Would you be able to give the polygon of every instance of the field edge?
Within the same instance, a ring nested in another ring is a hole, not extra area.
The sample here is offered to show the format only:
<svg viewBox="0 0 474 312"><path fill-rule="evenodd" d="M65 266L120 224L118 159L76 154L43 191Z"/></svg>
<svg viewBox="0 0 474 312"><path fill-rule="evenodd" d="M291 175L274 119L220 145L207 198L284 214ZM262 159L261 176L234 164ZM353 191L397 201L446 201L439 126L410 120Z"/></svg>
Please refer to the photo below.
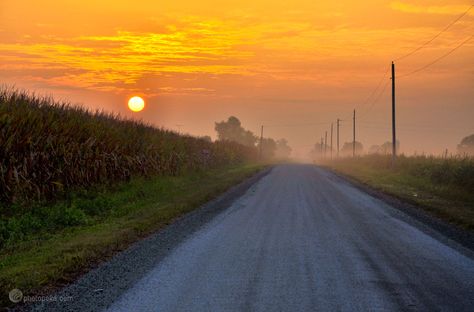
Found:
<svg viewBox="0 0 474 312"><path fill-rule="evenodd" d="M24 295L31 296L42 296L49 295L70 284L134 244L162 230L185 216L194 212L207 203L217 199L241 184L255 176L260 176L268 171L271 166L263 164L245 164L238 166L234 166L210 170L210 172L178 177L156 177L142 183L150 183L165 179L179 179L178 189L168 198L156 208L157 204L150 200L147 196L152 198L157 194L144 194L143 202L138 201L137 205L143 207L119 218L112 218L103 223L67 229L62 233L55 235L50 239L33 243L29 248L20 247L18 252L0 253L0 281L2 296L0 302L3 307L13 306L8 297L9 291L15 288L22 290ZM22 305L18 304L14 308L22 310ZM177 187L172 182L168 187Z"/></svg>
<svg viewBox="0 0 474 312"><path fill-rule="evenodd" d="M473 231L457 224L451 222L435 214L426 206L394 192L387 191L367 182L358 177L326 165L319 165L319 167L332 173L339 178L366 193L384 202L392 207L397 209L428 228L429 234L435 236L439 239L444 240L443 237L453 241L461 246L457 249L464 254L474 258L474 235ZM433 233L433 230L439 234Z"/></svg>

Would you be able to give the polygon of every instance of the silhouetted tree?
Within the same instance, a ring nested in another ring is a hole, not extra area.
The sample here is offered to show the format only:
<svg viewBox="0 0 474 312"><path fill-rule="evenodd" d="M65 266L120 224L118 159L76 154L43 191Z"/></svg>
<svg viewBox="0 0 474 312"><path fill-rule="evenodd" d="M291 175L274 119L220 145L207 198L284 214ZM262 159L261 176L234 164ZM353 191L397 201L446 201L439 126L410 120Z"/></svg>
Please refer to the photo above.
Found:
<svg viewBox="0 0 474 312"><path fill-rule="evenodd" d="M368 153L371 154L380 154L381 152L381 146L379 145L372 145L369 149Z"/></svg>
<svg viewBox="0 0 474 312"><path fill-rule="evenodd" d="M369 149L368 153L371 154L382 154L387 155L392 153L392 142L388 141L380 145L372 145ZM397 149L398 151L400 147L400 143L397 139Z"/></svg>
<svg viewBox="0 0 474 312"><path fill-rule="evenodd" d="M288 159L292 151L291 147L288 146L288 143L286 139L280 139L276 141L276 157L282 159Z"/></svg>
<svg viewBox="0 0 474 312"><path fill-rule="evenodd" d="M386 141L385 143L380 146L380 150L379 153L385 155L392 154L392 142L390 141ZM400 148L400 143L397 139L396 144L396 148L398 152Z"/></svg>
<svg viewBox="0 0 474 312"><path fill-rule="evenodd" d="M458 153L463 154L474 155L474 134L473 134L463 138L460 143L457 147Z"/></svg>
<svg viewBox="0 0 474 312"><path fill-rule="evenodd" d="M227 121L217 122L215 124L215 129L218 135L218 140L225 141L233 141L241 144L247 146L255 146L257 139L254 134L250 131L246 130L242 127L239 119L233 116L230 116Z"/></svg>
<svg viewBox="0 0 474 312"><path fill-rule="evenodd" d="M322 157L326 156L328 157L330 154L330 150L331 150L329 145L325 146L325 145L318 142L319 143L314 144L314 146L312 150L310 152L310 157L314 160L320 158L324 158ZM324 152L326 149L327 154L325 156Z"/></svg>
<svg viewBox="0 0 474 312"><path fill-rule="evenodd" d="M200 138L208 142L212 142L212 138L210 136L206 135L207 136L203 136Z"/></svg>
<svg viewBox="0 0 474 312"><path fill-rule="evenodd" d="M352 155L353 151L353 142L345 142L341 150L341 152L343 155L348 156ZM362 154L363 151L363 147L362 143L356 141L355 144L355 154L358 155Z"/></svg>
<svg viewBox="0 0 474 312"><path fill-rule="evenodd" d="M274 157L277 149L277 144L274 139L268 138L263 138L262 143L262 157L265 159L270 159ZM257 146L259 149L260 147L260 141Z"/></svg>

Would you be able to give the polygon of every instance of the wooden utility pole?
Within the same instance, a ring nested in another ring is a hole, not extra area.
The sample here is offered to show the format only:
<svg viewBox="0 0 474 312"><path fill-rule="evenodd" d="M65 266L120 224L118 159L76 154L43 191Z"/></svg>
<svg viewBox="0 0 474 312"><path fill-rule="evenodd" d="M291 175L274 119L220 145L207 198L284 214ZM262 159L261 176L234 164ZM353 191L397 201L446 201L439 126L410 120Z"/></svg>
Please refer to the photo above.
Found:
<svg viewBox="0 0 474 312"><path fill-rule="evenodd" d="M356 116L356 112L354 109L353 114L353 157L355 157L355 149L356 137L355 130L356 126L355 128Z"/></svg>
<svg viewBox="0 0 474 312"><path fill-rule="evenodd" d="M337 157L339 157L339 132L340 120L338 117L337 122Z"/></svg>
<svg viewBox="0 0 474 312"><path fill-rule="evenodd" d="M393 61L392 64L391 70L392 74L392 124L392 166L396 165L395 164L397 152L396 143L396 123L395 96L395 65Z"/></svg>
<svg viewBox="0 0 474 312"><path fill-rule="evenodd" d="M325 131L325 135L324 146L325 144L324 149L324 156L326 159L327 153L327 131Z"/></svg>
<svg viewBox="0 0 474 312"><path fill-rule="evenodd" d="M261 129L260 144L259 154L259 158L262 159L263 157L263 133L264 127L262 124Z"/></svg>
<svg viewBox="0 0 474 312"><path fill-rule="evenodd" d="M330 141L330 155L332 161L333 155L333 123L331 123Z"/></svg>
<svg viewBox="0 0 474 312"><path fill-rule="evenodd" d="M322 159L323 155L323 137L321 137L320 152L320 156Z"/></svg>

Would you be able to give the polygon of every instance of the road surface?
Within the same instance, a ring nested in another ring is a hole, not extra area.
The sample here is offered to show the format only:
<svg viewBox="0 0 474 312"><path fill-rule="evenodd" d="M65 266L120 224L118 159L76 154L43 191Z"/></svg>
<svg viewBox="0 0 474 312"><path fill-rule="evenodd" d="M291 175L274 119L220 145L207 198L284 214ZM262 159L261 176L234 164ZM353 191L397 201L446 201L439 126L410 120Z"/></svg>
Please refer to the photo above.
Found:
<svg viewBox="0 0 474 312"><path fill-rule="evenodd" d="M309 165L283 165L275 168L229 207L191 237L183 242L133 286L125 292L109 307L108 311L410 311L474 311L474 262L472 258L425 233L398 210L363 192L322 169Z"/></svg>

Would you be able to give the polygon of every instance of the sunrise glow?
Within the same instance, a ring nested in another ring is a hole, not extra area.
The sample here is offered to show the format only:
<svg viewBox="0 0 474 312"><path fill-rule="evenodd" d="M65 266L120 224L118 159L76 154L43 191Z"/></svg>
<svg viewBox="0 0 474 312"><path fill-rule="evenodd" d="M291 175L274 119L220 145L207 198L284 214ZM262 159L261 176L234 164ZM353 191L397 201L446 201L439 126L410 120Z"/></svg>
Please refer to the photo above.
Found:
<svg viewBox="0 0 474 312"><path fill-rule="evenodd" d="M417 0L320 1L300 0L289 2L264 0L215 2L210 0L197 1L185 0L162 2L146 0L135 6L131 1L43 1L7 0L0 3L0 80L4 83L79 103L88 107L134 116L134 112L122 103L131 94L146 94L147 104L161 103L147 106L151 113L143 118L154 125L172 128L182 124L182 130L191 134L215 136L213 122L225 119L231 114L238 116L250 130L257 132L261 124L316 124L341 119L350 121L352 109L356 109L363 116L358 132L366 145L384 142L390 138L390 100L389 77L385 76L391 61L431 39L469 8L472 1L462 0L437 1ZM399 137L402 142L401 149L407 152L453 150L463 136L472 131L474 67L474 40L470 40L446 58L424 71L398 80L399 120ZM409 57L396 62L398 75L402 76L438 58L473 35L474 27L474 9L428 45ZM321 135L326 125L306 127L269 127L268 135L287 138L294 148L304 153ZM385 91L374 104L365 101L381 80ZM343 121L340 132L345 141L351 138L351 125ZM423 125L413 132L413 125Z"/></svg>
<svg viewBox="0 0 474 312"><path fill-rule="evenodd" d="M133 96L135 97L130 98L128 102L128 106L131 111L135 112L139 112L143 110L145 106L145 102L144 101L141 97L137 96Z"/></svg>

